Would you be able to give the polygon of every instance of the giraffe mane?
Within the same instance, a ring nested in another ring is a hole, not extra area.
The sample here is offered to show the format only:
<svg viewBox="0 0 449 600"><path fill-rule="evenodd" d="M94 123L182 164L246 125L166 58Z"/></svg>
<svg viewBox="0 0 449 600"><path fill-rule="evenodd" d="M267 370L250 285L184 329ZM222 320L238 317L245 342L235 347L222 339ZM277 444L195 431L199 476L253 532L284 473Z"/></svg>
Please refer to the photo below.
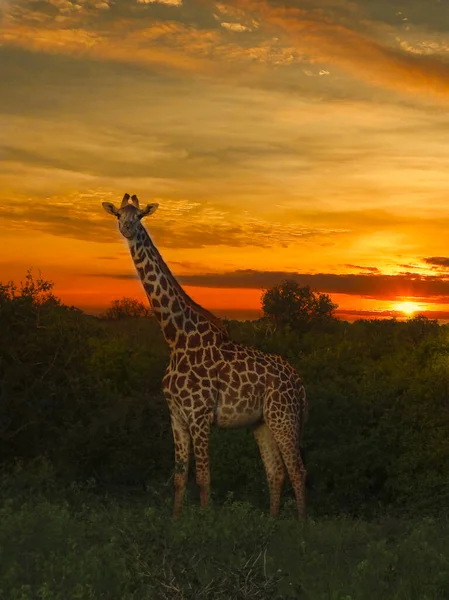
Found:
<svg viewBox="0 0 449 600"><path fill-rule="evenodd" d="M181 294L186 303L197 312L217 326L223 334L228 335L228 333L221 319L197 303L187 294L178 281L173 275L167 267L167 269L171 275L176 285L178 290Z"/></svg>

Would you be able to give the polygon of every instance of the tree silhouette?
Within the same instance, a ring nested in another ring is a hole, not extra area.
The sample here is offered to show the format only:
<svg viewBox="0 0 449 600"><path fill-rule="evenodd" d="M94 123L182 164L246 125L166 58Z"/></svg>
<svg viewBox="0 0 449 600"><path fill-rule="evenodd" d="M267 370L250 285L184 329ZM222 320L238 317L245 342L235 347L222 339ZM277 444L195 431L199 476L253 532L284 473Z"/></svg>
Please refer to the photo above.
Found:
<svg viewBox="0 0 449 600"><path fill-rule="evenodd" d="M151 317L153 313L150 307L148 307L142 302L134 298L128 297L124 297L120 299L111 301L109 309L108 307L105 312L100 314L100 318L107 320L116 320L126 318L134 318Z"/></svg>
<svg viewBox="0 0 449 600"><path fill-rule="evenodd" d="M293 330L308 330L312 324L322 324L328 322L334 318L334 312L338 306L332 300L329 295L312 290L309 286L302 287L296 282L292 280L284 280L281 284L262 291L262 308L265 316L274 322L276 327L289 325Z"/></svg>

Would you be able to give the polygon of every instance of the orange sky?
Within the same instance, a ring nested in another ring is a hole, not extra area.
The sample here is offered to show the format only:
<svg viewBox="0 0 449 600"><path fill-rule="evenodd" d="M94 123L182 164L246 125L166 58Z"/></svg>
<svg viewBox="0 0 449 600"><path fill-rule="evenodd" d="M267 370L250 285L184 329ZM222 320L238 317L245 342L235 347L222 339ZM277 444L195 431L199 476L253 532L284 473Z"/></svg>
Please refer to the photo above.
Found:
<svg viewBox="0 0 449 600"><path fill-rule="evenodd" d="M449 318L448 182L449 10L440 0L284 0L234 0L225 3L197 0L0 0L0 127L1 135L0 166L0 280L21 280L30 266L55 282L55 291L65 302L96 312L124 295L144 298L125 244L100 205L103 200L119 202L125 192L137 194L142 202L157 201L161 207L145 224L170 267L193 298L221 315L255 318L259 313L261 289L289 277L329 294L340 306L342 318L399 314L414 310L443 319Z"/></svg>

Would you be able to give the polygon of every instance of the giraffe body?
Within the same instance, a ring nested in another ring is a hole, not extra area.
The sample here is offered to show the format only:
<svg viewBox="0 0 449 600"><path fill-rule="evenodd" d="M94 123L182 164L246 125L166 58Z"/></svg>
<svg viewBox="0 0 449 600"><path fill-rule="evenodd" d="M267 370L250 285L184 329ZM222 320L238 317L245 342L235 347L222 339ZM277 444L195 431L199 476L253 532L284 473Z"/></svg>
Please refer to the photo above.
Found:
<svg viewBox="0 0 449 600"><path fill-rule="evenodd" d="M208 502L210 479L209 456L209 432L212 424L226 428L249 427L253 429L265 467L270 493L270 508L273 515L278 515L281 491L286 470L294 488L299 516L305 516L305 472L299 449L302 430L307 414L307 405L304 387L296 371L281 357L267 354L231 341L216 318L192 300L183 290L172 274L140 222L140 218L155 211L154 204L141 211L136 196L132 196L133 204L128 204L129 195L125 195L120 210L106 203L102 204L106 210L118 217L120 230L127 239L136 268L170 349L170 362L161 385L170 410L175 450L175 487L174 516L180 515L187 477L191 446L195 457L197 483L200 489L200 499L202 506Z"/></svg>

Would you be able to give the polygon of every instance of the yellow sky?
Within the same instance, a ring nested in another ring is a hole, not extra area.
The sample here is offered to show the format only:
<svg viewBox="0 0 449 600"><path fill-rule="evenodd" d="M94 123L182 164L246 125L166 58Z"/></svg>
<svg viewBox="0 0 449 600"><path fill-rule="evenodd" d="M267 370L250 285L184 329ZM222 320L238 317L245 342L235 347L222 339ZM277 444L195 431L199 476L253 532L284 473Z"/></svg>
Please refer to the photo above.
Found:
<svg viewBox="0 0 449 600"><path fill-rule="evenodd" d="M236 315L259 309L260 289L290 277L330 294L343 310L377 315L411 300L430 315L449 313L448 189L449 12L439 0L377 1L322 0L274 1L233 0L227 3L192 0L0 0L0 74L2 85L0 100L0 237L0 280L21 280L28 268L40 269L43 278L55 280L57 294L67 302L93 311L124 295L142 297L125 244L101 207L102 200L118 201L125 192L137 194L142 202L157 201L161 207L145 224L170 267L195 299L223 314Z"/></svg>

